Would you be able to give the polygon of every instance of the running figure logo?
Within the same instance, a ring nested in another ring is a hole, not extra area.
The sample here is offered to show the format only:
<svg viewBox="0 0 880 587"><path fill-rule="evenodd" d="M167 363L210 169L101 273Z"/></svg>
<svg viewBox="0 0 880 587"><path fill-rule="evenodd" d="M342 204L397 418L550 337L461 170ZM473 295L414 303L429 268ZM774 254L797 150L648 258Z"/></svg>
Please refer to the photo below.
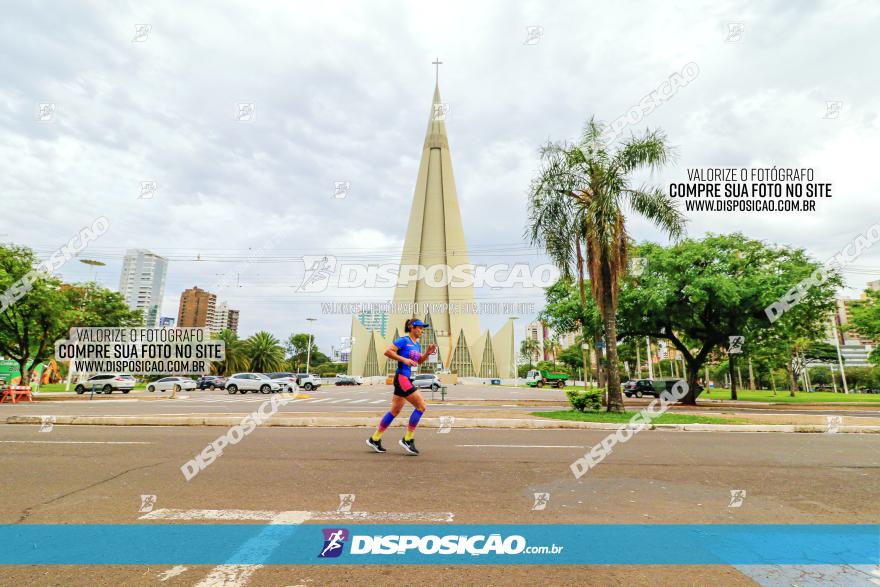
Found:
<svg viewBox="0 0 880 587"><path fill-rule="evenodd" d="M336 256L325 255L323 256L304 256L303 261L305 268L303 280L297 290L299 292L321 292L325 290L336 267Z"/></svg>
<svg viewBox="0 0 880 587"><path fill-rule="evenodd" d="M344 544L349 536L349 530L340 528L326 528L322 530L324 537L324 546L318 558L332 558L339 557L342 553Z"/></svg>

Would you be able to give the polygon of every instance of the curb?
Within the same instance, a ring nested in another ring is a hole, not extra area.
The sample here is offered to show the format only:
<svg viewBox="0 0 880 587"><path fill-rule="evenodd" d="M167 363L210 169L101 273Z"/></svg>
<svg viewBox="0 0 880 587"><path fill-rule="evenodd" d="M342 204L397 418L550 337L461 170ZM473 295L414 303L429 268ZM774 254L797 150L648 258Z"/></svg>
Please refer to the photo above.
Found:
<svg viewBox="0 0 880 587"><path fill-rule="evenodd" d="M230 427L240 424L242 416L194 416L55 416L54 425L140 426L219 426ZM626 428L626 424L528 419L474 418L455 418L452 422L438 418L426 418L421 421L421 427L432 428L447 427L497 429L564 429L617 430ZM776 433L828 433L828 427L821 425L737 425L715 424L654 424L649 429L664 431L691 431ZM260 427L373 427L376 423L376 417L300 417L276 416ZM43 416L8 416L2 423L9 425L15 424L38 425L43 423ZM880 426L857 426L839 426L835 433L861 433L880 434ZM402 421L396 421L393 426L402 427L406 424Z"/></svg>

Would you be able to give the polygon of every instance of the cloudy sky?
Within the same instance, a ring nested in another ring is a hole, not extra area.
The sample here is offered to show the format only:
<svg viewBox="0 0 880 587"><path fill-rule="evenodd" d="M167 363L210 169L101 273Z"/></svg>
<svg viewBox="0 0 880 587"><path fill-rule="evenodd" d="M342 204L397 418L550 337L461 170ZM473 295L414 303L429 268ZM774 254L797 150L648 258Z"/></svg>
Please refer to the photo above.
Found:
<svg viewBox="0 0 880 587"><path fill-rule="evenodd" d="M833 198L818 202L816 213L689 213L688 235L742 231L751 237L804 247L821 260L829 257L880 218L876 156L880 149L880 79L875 72L879 5L868 2L659 2L655 3L443 2L315 2L20 3L6 7L0 27L0 195L3 205L0 239L30 246L46 256L99 216L107 216L112 228L83 255L108 263L97 271L74 261L61 268L61 277L117 287L122 256L128 247L146 248L171 259L162 314L176 317L180 291L195 284L209 289L222 280L231 285L214 291L241 312L240 334L266 329L281 337L306 328L306 317L316 317L317 342L326 353L348 333L350 317L322 314L320 301L387 301L390 290L335 290L299 295L304 255L332 255L343 263L399 261L434 84L433 59L441 57L440 83L465 230L474 262L540 262L542 257L523 242L526 188L537 167L536 150L542 142L575 138L587 118L614 121L689 62L697 64L699 75L626 131L661 127L678 150L675 163L648 179L662 185L685 179L688 167L811 167L819 180L833 184ZM880 274L880 245L866 252L847 273L850 296ZM478 300L542 302L540 289L477 291ZM628 227L636 240L666 240L649 224L633 217ZM255 114L250 121L236 120L240 104L254 104ZM345 198L332 197L337 181L351 182ZM506 316L487 315L482 326L496 329ZM155 182L156 192L141 198L141 182ZM265 254L254 254L269 238L273 245Z"/></svg>

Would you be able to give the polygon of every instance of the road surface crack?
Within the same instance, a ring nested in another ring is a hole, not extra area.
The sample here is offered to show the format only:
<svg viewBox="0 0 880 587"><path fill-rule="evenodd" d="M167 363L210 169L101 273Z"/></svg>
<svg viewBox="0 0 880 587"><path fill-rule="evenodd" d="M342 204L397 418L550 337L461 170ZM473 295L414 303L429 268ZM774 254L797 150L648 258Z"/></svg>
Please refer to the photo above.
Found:
<svg viewBox="0 0 880 587"><path fill-rule="evenodd" d="M68 492L24 509L19 519L13 524L18 524L23 523L26 519L32 515L35 509L48 505L77 493L91 489L100 485L116 479L128 473L135 471L152 467L162 464L168 461L161 461L159 462L130 468L115 474L107 478L77 489Z"/></svg>

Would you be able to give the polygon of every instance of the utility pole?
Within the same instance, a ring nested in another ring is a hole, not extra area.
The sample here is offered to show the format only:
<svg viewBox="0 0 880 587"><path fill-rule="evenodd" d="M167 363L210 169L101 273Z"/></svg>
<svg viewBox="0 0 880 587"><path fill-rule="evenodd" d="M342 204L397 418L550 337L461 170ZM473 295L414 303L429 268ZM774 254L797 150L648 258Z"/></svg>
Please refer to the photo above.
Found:
<svg viewBox="0 0 880 587"><path fill-rule="evenodd" d="M649 379L653 379L654 377L652 362L651 349L650 342L650 338L646 335L647 358L648 372Z"/></svg>
<svg viewBox="0 0 880 587"><path fill-rule="evenodd" d="M307 354L306 373L309 374L310 372L310 353L313 339L313 335L311 331L311 327L310 326L309 341L307 349ZM314 322L318 319L314 318L305 318L309 322Z"/></svg>

